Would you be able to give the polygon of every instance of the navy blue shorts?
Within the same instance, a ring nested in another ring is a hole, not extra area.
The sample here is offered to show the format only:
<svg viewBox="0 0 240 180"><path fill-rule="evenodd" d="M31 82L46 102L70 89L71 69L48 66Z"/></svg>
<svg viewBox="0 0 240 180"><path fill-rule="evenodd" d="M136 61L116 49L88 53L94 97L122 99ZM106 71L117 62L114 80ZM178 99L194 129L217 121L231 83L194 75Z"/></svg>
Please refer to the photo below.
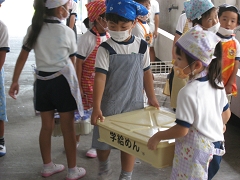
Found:
<svg viewBox="0 0 240 180"><path fill-rule="evenodd" d="M36 110L41 112L46 111L56 110L59 112L67 112L72 111L77 109L77 105L75 100L71 93L69 85L66 79L63 75L62 75L50 80L41 80L37 79L36 82L35 96L36 102ZM45 72L39 71L38 74L39 75L43 77L51 75L55 73L56 72Z"/></svg>

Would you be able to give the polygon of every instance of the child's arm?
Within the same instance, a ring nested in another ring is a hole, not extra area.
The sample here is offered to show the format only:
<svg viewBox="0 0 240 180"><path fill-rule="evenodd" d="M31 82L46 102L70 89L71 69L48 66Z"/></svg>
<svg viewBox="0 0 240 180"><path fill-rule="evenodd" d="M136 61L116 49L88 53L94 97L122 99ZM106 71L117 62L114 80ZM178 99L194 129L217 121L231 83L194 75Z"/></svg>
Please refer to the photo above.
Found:
<svg viewBox="0 0 240 180"><path fill-rule="evenodd" d="M154 134L149 140L147 144L147 147L152 150L155 150L157 147L158 143L162 140L174 139L179 138L184 136L188 133L189 129L189 128L182 126L177 124L177 125L174 126L165 131L160 131Z"/></svg>
<svg viewBox="0 0 240 180"><path fill-rule="evenodd" d="M102 122L104 118L101 111L101 102L105 86L106 80L106 75L102 73L96 72L94 81L93 96L93 111L91 117L91 124L93 125L97 125L97 121L99 118Z"/></svg>
<svg viewBox="0 0 240 180"><path fill-rule="evenodd" d="M160 17L159 19L159 14L155 14L154 19L155 26L155 30L153 34L153 37L156 38L158 34L159 21Z"/></svg>
<svg viewBox="0 0 240 180"><path fill-rule="evenodd" d="M230 119L231 113L230 108L227 109L227 110L222 113L223 127L223 134L226 130L226 125L229 119Z"/></svg>
<svg viewBox="0 0 240 180"><path fill-rule="evenodd" d="M77 58L76 63L76 72L78 80L81 93L81 94L83 98L84 93L82 89L81 83L82 75L82 67L84 60L79 58Z"/></svg>
<svg viewBox="0 0 240 180"><path fill-rule="evenodd" d="M159 104L157 100L155 95L153 82L152 73L150 69L148 71L147 69L144 73L144 88L146 92L147 98L148 96L148 101L149 105L151 105L157 108L159 108Z"/></svg>
<svg viewBox="0 0 240 180"><path fill-rule="evenodd" d="M238 69L239 61L237 60L235 60L234 68L232 73L225 87L226 92L227 94L231 94L232 92L232 84L233 84L236 77L236 76Z"/></svg>
<svg viewBox="0 0 240 180"><path fill-rule="evenodd" d="M16 95L18 94L19 90L19 85L18 83L19 77L25 64L29 54L29 52L23 49L22 49L18 57L15 67L13 76L12 81L12 83L9 90L9 95L14 99L16 99Z"/></svg>

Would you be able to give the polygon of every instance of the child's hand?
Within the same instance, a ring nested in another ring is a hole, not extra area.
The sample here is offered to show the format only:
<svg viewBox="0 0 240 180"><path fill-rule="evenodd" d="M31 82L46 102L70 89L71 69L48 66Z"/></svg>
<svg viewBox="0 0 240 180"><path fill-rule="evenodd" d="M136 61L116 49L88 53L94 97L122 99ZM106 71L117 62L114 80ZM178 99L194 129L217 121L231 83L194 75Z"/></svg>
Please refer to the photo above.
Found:
<svg viewBox="0 0 240 180"><path fill-rule="evenodd" d="M152 99L148 99L148 104L151 106L153 106L157 108L158 110L160 107L160 106L156 98Z"/></svg>
<svg viewBox="0 0 240 180"><path fill-rule="evenodd" d="M232 85L231 84L227 84L225 87L226 94L231 94L232 92Z"/></svg>
<svg viewBox="0 0 240 180"><path fill-rule="evenodd" d="M157 138L157 133L153 135L148 141L147 145L148 149L152 150L156 150L157 146L160 141L158 137Z"/></svg>
<svg viewBox="0 0 240 180"><path fill-rule="evenodd" d="M91 117L91 124L93 125L97 125L97 120L101 119L100 120L101 122L104 121L104 116L103 118L102 111L99 109L94 109L93 107L93 111Z"/></svg>
<svg viewBox="0 0 240 180"><path fill-rule="evenodd" d="M16 95L18 94L19 90L19 85L16 81L16 83L12 83L10 88L9 91L9 95L14 99L16 99Z"/></svg>

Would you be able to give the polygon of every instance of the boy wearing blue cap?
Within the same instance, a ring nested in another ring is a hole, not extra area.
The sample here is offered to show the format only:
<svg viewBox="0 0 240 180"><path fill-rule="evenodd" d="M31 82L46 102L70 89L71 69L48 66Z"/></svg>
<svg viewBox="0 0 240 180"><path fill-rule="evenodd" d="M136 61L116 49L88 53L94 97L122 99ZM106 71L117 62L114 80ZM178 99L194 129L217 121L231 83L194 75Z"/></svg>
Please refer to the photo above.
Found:
<svg viewBox="0 0 240 180"><path fill-rule="evenodd" d="M10 51L9 42L9 37L7 28L5 24L1 21L0 22L0 98L0 108L1 112L0 119L0 157L5 155L6 153L6 148L4 138L4 122L7 122L6 105L6 100L4 84L4 72L3 65L5 61L6 55L6 53ZM0 0L0 6L1 8L1 4L6 0Z"/></svg>
<svg viewBox="0 0 240 180"><path fill-rule="evenodd" d="M99 133L97 123L98 118L103 122L103 117L144 108L143 95L143 89L145 89L150 105L160 108L154 93L152 75L150 68L150 62L149 53L146 41L131 35L132 28L135 26L136 17L140 15L144 16L148 14L148 10L143 6L131 0L106 0L107 7L106 12L106 18L108 27L111 38L104 42L100 45L97 53L95 67L95 76L93 98L93 110L91 118L92 125L95 125L93 133L93 139L92 146L97 149L97 155L99 162L99 170L98 179L111 180L117 178L113 178L108 157L112 148L114 148L106 144L98 141L99 137ZM121 152L121 159L122 169L119 180L131 180L132 173L134 165L135 157L122 151Z"/></svg>

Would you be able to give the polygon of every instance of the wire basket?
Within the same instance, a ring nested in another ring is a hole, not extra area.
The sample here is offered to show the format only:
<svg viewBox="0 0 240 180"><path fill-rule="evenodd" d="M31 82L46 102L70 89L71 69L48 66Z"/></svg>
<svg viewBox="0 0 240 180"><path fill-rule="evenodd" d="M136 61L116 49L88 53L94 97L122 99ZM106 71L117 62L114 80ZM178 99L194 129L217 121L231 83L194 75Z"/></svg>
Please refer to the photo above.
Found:
<svg viewBox="0 0 240 180"><path fill-rule="evenodd" d="M158 61L154 61L156 62L151 62L151 64L150 64L153 75L154 81L153 79L154 87L155 94L160 106L164 106L170 108L170 101L169 97L163 94L163 89L167 79L167 77L170 72L172 67L172 62L170 61L164 62ZM144 92L144 98L146 104L148 100L146 95Z"/></svg>

